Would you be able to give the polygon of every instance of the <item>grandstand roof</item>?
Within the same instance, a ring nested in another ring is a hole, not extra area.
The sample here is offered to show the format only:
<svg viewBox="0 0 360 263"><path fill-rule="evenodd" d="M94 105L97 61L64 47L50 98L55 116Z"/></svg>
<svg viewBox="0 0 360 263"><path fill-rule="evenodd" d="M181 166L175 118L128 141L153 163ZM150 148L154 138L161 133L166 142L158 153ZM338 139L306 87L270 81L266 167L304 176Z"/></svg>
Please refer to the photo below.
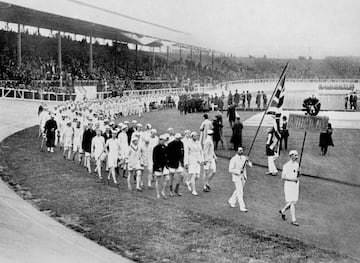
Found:
<svg viewBox="0 0 360 263"><path fill-rule="evenodd" d="M30 26L89 36L91 32L93 37L113 40L117 40L122 42L149 46L154 47L159 47L163 45L162 41L172 42L179 46L200 50L204 48L191 46L184 43L189 43L189 34L173 29L167 27L124 15L111 10L93 6L84 1L76 0L55 1L39 0L35 1L17 0L8 0L0 2L0 20L5 22L18 23Z"/></svg>

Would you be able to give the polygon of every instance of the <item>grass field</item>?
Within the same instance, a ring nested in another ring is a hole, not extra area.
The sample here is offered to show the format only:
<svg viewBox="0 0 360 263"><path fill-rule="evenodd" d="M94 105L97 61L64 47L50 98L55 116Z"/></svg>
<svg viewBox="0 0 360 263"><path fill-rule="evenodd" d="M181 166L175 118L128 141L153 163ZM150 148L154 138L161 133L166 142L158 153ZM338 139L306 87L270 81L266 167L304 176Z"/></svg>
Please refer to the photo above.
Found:
<svg viewBox="0 0 360 263"><path fill-rule="evenodd" d="M136 261L145 262L343 262L357 262L360 257L359 246L360 236L359 215L360 188L352 185L358 183L358 130L335 130L334 135L335 148L330 150L330 156L320 156L317 141L318 135L310 135L304 153L304 172L317 176L340 180L349 185L303 176L301 183L300 200L297 207L299 227L294 227L280 219L277 211L283 204L282 182L279 178L265 176L266 169L260 166L253 167L249 172L249 179L245 188L245 200L250 212L246 214L240 213L238 209L230 209L226 202L234 188L227 170L228 158L220 158L218 162L218 172L213 182L212 192L208 193L201 192L199 197L193 197L182 187L183 196L157 201L154 190L146 190L142 193L127 191L124 179L120 178L120 188L105 184L86 172L84 168L74 163L64 160L59 152L52 155L39 151L39 141L35 136L38 128L34 127L20 132L6 139L1 145L0 155L1 175L20 195L29 200L41 210L68 226L114 251ZM187 129L198 130L202 117L201 113L182 116L173 110L148 113L139 120L144 124L149 122L162 133L170 126L181 132ZM265 164L264 147L265 133L262 129L251 157L255 163ZM243 133L245 151L249 147L255 128L246 126ZM301 133L292 133L288 146L298 148L302 139ZM279 167L286 161L285 153L277 161ZM220 150L219 154L230 157L234 153ZM254 113L241 113L242 120L247 118ZM229 140L230 131L227 127L225 134Z"/></svg>

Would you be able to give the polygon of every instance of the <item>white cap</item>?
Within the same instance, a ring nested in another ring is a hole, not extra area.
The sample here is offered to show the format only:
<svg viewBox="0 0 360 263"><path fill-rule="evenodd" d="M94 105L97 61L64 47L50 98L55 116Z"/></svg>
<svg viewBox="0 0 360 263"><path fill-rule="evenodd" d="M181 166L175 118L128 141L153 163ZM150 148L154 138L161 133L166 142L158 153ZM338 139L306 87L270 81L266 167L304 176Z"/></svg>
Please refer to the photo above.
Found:
<svg viewBox="0 0 360 263"><path fill-rule="evenodd" d="M174 130L174 129L170 127L170 128L167 129L168 132L172 131L170 130Z"/></svg>
<svg viewBox="0 0 360 263"><path fill-rule="evenodd" d="M139 123L135 125L138 127L142 127L142 125L143 124Z"/></svg>
<svg viewBox="0 0 360 263"><path fill-rule="evenodd" d="M151 129L151 133L155 134L156 132L157 134L157 130L155 129Z"/></svg>
<svg viewBox="0 0 360 263"><path fill-rule="evenodd" d="M298 152L296 150L292 150L289 152L289 156L296 155L298 155Z"/></svg>
<svg viewBox="0 0 360 263"><path fill-rule="evenodd" d="M184 134L190 134L192 132L190 130L186 130L185 129Z"/></svg>
<svg viewBox="0 0 360 263"><path fill-rule="evenodd" d="M130 123L135 124L137 124L137 122L138 121L134 120Z"/></svg>
<svg viewBox="0 0 360 263"><path fill-rule="evenodd" d="M125 125L129 124L129 121L124 121L124 124L127 124Z"/></svg>
<svg viewBox="0 0 360 263"><path fill-rule="evenodd" d="M169 139L170 137L171 136L167 133L162 134L164 135L166 139Z"/></svg>
<svg viewBox="0 0 360 263"><path fill-rule="evenodd" d="M148 125L147 123L145 127L148 129L151 129L152 127L150 123L148 123Z"/></svg>
<svg viewBox="0 0 360 263"><path fill-rule="evenodd" d="M176 133L175 136L176 139L181 139L182 137L183 136L179 133Z"/></svg>
<svg viewBox="0 0 360 263"><path fill-rule="evenodd" d="M115 123L116 122L112 121L108 124L110 125L114 125Z"/></svg>
<svg viewBox="0 0 360 263"><path fill-rule="evenodd" d="M159 136L159 139L162 140L166 140L166 136L163 134Z"/></svg>
<svg viewBox="0 0 360 263"><path fill-rule="evenodd" d="M191 133L191 137L197 136L198 135L197 132L195 132L195 131Z"/></svg>

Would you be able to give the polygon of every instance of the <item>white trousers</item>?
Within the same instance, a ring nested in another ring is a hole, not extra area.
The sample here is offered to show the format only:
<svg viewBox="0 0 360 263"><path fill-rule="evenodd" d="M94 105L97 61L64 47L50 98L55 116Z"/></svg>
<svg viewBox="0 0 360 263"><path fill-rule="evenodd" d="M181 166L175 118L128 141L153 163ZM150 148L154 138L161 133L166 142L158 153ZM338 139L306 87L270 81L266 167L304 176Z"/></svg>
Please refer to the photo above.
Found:
<svg viewBox="0 0 360 263"><path fill-rule="evenodd" d="M275 165L275 156L268 156L268 168L270 173L275 174L278 172L278 171Z"/></svg>
<svg viewBox="0 0 360 263"><path fill-rule="evenodd" d="M235 189L232 195L229 200L229 203L235 207L236 201L238 201L240 209L241 210L245 210L246 208L243 198L243 188L246 182L243 176L241 176L241 180L238 180L234 182L235 186Z"/></svg>

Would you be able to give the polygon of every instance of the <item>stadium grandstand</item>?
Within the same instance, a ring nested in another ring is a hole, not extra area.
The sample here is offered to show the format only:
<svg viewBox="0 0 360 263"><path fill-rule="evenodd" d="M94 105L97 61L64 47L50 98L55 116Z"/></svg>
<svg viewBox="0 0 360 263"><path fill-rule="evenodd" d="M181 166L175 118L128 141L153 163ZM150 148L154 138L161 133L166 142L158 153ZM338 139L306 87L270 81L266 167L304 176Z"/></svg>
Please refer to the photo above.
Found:
<svg viewBox="0 0 360 263"><path fill-rule="evenodd" d="M231 56L226 56L222 53L166 39L143 35L122 29L100 24L96 24L80 20L12 4L0 2L1 7L0 40L0 87L7 89L24 89L37 92L30 96L39 97L40 93L49 92L69 95L74 93L74 86L95 85L98 92L122 94L124 90L136 90L170 88L190 87L195 83L202 85L215 85L222 82L246 79L264 79L277 78L279 72L287 60L262 57L258 58L251 56L247 58L239 58ZM360 57L327 57L323 59L300 58L291 60L288 78L309 79L328 79L332 78L351 79L360 78ZM185 34L168 28L163 29L168 37L170 31L179 35Z"/></svg>

